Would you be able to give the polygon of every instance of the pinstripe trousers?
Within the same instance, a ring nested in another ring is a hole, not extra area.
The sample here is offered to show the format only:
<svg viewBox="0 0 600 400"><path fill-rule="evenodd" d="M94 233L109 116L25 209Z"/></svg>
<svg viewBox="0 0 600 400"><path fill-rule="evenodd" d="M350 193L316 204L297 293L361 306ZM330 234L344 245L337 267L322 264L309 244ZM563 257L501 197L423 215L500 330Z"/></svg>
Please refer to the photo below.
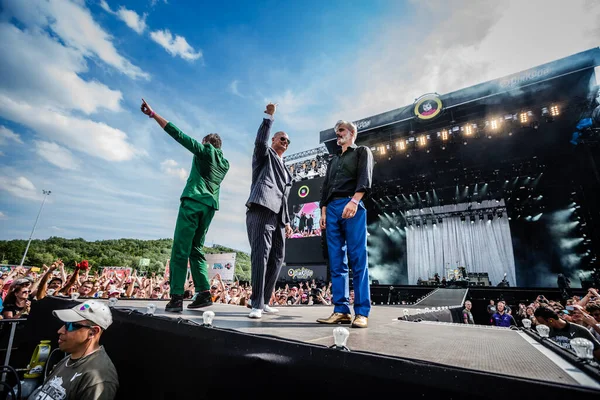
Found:
<svg viewBox="0 0 600 400"><path fill-rule="evenodd" d="M251 279L252 289L251 304L253 308L262 309L269 302L281 269L284 258L285 246L285 227L281 222L281 216L265 207L252 203L246 214L246 226L251 249Z"/></svg>

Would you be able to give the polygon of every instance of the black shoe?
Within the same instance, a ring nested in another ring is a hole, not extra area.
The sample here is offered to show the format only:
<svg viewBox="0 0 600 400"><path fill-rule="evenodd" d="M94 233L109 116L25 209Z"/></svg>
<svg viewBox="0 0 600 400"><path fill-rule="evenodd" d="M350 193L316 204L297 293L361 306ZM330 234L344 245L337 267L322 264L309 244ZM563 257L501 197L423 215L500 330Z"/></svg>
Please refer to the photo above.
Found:
<svg viewBox="0 0 600 400"><path fill-rule="evenodd" d="M196 294L193 299L192 303L188 304L187 308L190 309L195 309L212 305L213 304L210 293L209 291L204 291Z"/></svg>
<svg viewBox="0 0 600 400"><path fill-rule="evenodd" d="M181 295L173 294L172 296L171 294L171 299L167 304L165 308L166 313L167 312L182 312L183 310L183 295Z"/></svg>

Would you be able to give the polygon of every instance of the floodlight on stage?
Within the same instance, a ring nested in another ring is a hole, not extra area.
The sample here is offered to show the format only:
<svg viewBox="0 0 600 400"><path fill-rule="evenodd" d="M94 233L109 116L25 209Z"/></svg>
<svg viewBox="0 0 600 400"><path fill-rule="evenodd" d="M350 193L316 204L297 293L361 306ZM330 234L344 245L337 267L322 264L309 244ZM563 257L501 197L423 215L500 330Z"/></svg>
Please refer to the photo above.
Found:
<svg viewBox="0 0 600 400"><path fill-rule="evenodd" d="M448 131L446 130L442 130L441 133L441 139L444 141L448 140L449 134L448 136Z"/></svg>
<svg viewBox="0 0 600 400"><path fill-rule="evenodd" d="M384 154L386 153L386 149L385 145L379 147L379 152L380 154Z"/></svg>
<svg viewBox="0 0 600 400"><path fill-rule="evenodd" d="M486 216L488 217L488 221L492 221L494 217L494 214L492 213L490 213Z"/></svg>
<svg viewBox="0 0 600 400"><path fill-rule="evenodd" d="M401 140L397 142L397 146L399 150L403 150L402 151L406 149L406 144L405 140Z"/></svg>
<svg viewBox="0 0 600 400"><path fill-rule="evenodd" d="M554 117L559 115L559 107L556 105L552 105L550 109L550 115Z"/></svg>
<svg viewBox="0 0 600 400"><path fill-rule="evenodd" d="M521 114L520 112L519 118L521 123L524 124L528 122L528 117L527 112L522 112Z"/></svg>
<svg viewBox="0 0 600 400"><path fill-rule="evenodd" d="M461 222L465 222L466 218L465 215L461 215L460 218Z"/></svg>
<svg viewBox="0 0 600 400"><path fill-rule="evenodd" d="M479 214L479 219L482 220L484 220L484 214L482 213Z"/></svg>
<svg viewBox="0 0 600 400"><path fill-rule="evenodd" d="M470 222L473 224L475 222L475 218L472 214L469 218L470 218Z"/></svg>
<svg viewBox="0 0 600 400"><path fill-rule="evenodd" d="M499 120L495 119L492 119L490 125L492 130L497 130L500 124Z"/></svg>
<svg viewBox="0 0 600 400"><path fill-rule="evenodd" d="M469 124L467 124L464 128L464 132L466 136L471 136L473 133L473 127Z"/></svg>
<svg viewBox="0 0 600 400"><path fill-rule="evenodd" d="M442 224L443 219L440 217L438 217L438 223L441 224Z"/></svg>
<svg viewBox="0 0 600 400"><path fill-rule="evenodd" d="M426 135L422 135L418 137L418 140L417 140L420 146L425 146L427 143L427 139Z"/></svg>

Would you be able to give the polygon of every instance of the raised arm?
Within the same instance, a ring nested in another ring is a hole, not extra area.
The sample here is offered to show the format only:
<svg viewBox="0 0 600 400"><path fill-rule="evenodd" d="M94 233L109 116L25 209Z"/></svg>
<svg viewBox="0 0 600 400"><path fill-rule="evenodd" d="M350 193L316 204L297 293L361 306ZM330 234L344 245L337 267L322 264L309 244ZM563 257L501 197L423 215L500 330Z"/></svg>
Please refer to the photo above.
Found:
<svg viewBox="0 0 600 400"><path fill-rule="evenodd" d="M276 110L276 104L269 103L266 107L263 115L263 119L256 136L255 145L252 163L253 167L254 168L262 163L267 154L268 148L268 141L270 134L271 127L273 122L273 116Z"/></svg>
<svg viewBox="0 0 600 400"><path fill-rule="evenodd" d="M168 121L154 111L144 99L142 99L141 111L146 115L153 119L174 139L193 154L198 155L208 154L211 152L210 145L206 145L188 136L176 126L172 123Z"/></svg>

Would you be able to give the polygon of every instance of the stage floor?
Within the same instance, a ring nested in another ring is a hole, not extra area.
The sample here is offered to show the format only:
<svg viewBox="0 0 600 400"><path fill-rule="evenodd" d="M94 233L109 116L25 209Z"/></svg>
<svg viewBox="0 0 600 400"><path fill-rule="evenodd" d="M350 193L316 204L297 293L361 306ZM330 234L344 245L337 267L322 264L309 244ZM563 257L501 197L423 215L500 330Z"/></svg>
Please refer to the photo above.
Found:
<svg viewBox="0 0 600 400"><path fill-rule="evenodd" d="M353 329L348 326L350 333L347 345L351 350L425 361L445 365L524 378L600 389L600 384L592 380L581 371L523 333L505 328L432 322L410 322L398 320L405 308L413 315L419 307L415 306L386 306L373 306L367 329ZM215 313L213 326L258 335L266 335L320 345L329 346L333 344L332 326L315 323L317 318L326 317L332 312L332 306L291 306L277 307L281 311L276 314L263 314L263 319L257 320L247 318L249 308L219 303L200 310L186 310L180 314L165 313L164 308L166 301L152 301L157 307L155 315L167 316L175 319L182 318L201 323L203 311L210 310ZM115 309L135 309L143 313L150 301L136 300L119 300Z"/></svg>

